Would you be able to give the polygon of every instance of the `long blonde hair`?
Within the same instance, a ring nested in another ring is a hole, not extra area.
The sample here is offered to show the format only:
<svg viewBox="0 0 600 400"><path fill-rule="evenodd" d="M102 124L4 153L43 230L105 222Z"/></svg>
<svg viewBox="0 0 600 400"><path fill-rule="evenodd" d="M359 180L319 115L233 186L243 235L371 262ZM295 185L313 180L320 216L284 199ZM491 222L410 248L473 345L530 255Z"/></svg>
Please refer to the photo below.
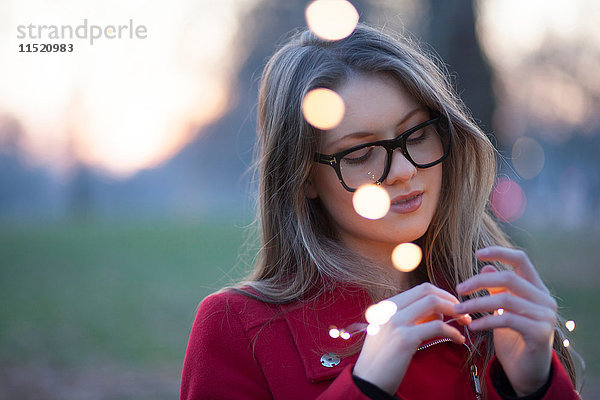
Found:
<svg viewBox="0 0 600 400"><path fill-rule="evenodd" d="M412 41L405 37L396 38L360 23L350 37L334 42L320 40L308 30L298 32L271 57L262 74L258 98L258 129L256 165L259 179L257 223L260 236L259 250L253 272L242 285L253 288L261 300L274 303L286 303L315 296L337 284L357 286L366 290L374 302L398 292L388 271L360 257L341 244L319 199L309 200L305 194L304 187L313 166L313 157L319 146L320 132L304 120L301 108L302 99L311 90L318 87L337 89L355 73L384 73L395 78L417 102L442 116L447 125L446 134L451 135L452 149L443 163L442 189L437 210L425 235L419 240L424 252L422 264L415 274L455 294L454 286L478 273L482 265L473 257L476 249L492 245L514 247L491 216L487 205L496 174L496 152L488 137L480 130L461 100L455 93L445 71L435 57L426 54ZM560 344L557 349L572 376L573 368L567 353ZM490 333L479 335L475 344L492 340ZM488 345L487 361L491 358L494 346Z"/></svg>

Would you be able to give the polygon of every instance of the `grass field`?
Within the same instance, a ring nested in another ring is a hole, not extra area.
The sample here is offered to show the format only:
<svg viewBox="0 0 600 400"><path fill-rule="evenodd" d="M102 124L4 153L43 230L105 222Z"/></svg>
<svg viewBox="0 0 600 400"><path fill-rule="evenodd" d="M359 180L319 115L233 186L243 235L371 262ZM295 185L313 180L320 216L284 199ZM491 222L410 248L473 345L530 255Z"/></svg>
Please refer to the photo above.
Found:
<svg viewBox="0 0 600 400"><path fill-rule="evenodd" d="M252 264L251 256L238 256L245 234L241 223L230 221L213 221L202 223L151 223L123 225L97 224L26 227L4 227L0 229L0 343L0 398L81 399L177 398L180 371L189 332L197 305L204 296L242 276L246 265ZM559 297L564 316L577 322L577 328L571 335L573 345L587 360L587 380L592 391L600 375L600 358L595 334L600 325L598 288L599 235L553 233L520 234L518 240L529 252L552 291Z"/></svg>

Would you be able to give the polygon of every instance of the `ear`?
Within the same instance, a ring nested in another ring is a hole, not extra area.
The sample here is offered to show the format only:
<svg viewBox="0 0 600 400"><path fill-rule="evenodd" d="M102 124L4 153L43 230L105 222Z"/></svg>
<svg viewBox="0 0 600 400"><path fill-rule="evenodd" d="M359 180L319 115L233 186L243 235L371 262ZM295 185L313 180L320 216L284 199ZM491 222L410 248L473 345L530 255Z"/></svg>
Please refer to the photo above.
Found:
<svg viewBox="0 0 600 400"><path fill-rule="evenodd" d="M318 197L318 193L311 179L309 178L304 184L304 188L305 196L309 199L315 199Z"/></svg>

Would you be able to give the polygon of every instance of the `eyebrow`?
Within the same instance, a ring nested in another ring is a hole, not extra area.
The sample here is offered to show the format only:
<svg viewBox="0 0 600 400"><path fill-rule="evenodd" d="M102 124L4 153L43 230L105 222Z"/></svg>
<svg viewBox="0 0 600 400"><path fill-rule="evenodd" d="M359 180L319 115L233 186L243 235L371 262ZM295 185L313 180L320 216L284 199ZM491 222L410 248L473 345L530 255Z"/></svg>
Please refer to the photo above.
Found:
<svg viewBox="0 0 600 400"><path fill-rule="evenodd" d="M349 133L331 143L331 145L337 144L345 139L354 138L358 138L368 136L373 134L373 132L365 131L359 131L357 132ZM426 108L420 107L412 110L407 114L396 124L396 128L403 124L416 113L422 111L426 111Z"/></svg>

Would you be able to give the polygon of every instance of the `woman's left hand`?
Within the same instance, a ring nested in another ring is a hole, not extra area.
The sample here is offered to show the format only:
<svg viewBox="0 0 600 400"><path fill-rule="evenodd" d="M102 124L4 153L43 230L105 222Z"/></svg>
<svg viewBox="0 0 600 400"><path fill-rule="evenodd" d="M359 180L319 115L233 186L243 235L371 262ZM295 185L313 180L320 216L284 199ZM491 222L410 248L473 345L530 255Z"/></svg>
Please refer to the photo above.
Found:
<svg viewBox="0 0 600 400"><path fill-rule="evenodd" d="M496 355L517 395L522 396L532 393L544 385L549 376L552 356L552 349L556 319L557 304L544 284L524 251L499 246L493 246L476 251L476 257L482 261L499 261L514 267L514 271L499 271L491 265L484 266L480 273L457 285L457 292L464 295L487 288L491 295L467 300L455 306L456 313L494 312L488 315L472 321L468 328L475 331L493 329L494 343Z"/></svg>

